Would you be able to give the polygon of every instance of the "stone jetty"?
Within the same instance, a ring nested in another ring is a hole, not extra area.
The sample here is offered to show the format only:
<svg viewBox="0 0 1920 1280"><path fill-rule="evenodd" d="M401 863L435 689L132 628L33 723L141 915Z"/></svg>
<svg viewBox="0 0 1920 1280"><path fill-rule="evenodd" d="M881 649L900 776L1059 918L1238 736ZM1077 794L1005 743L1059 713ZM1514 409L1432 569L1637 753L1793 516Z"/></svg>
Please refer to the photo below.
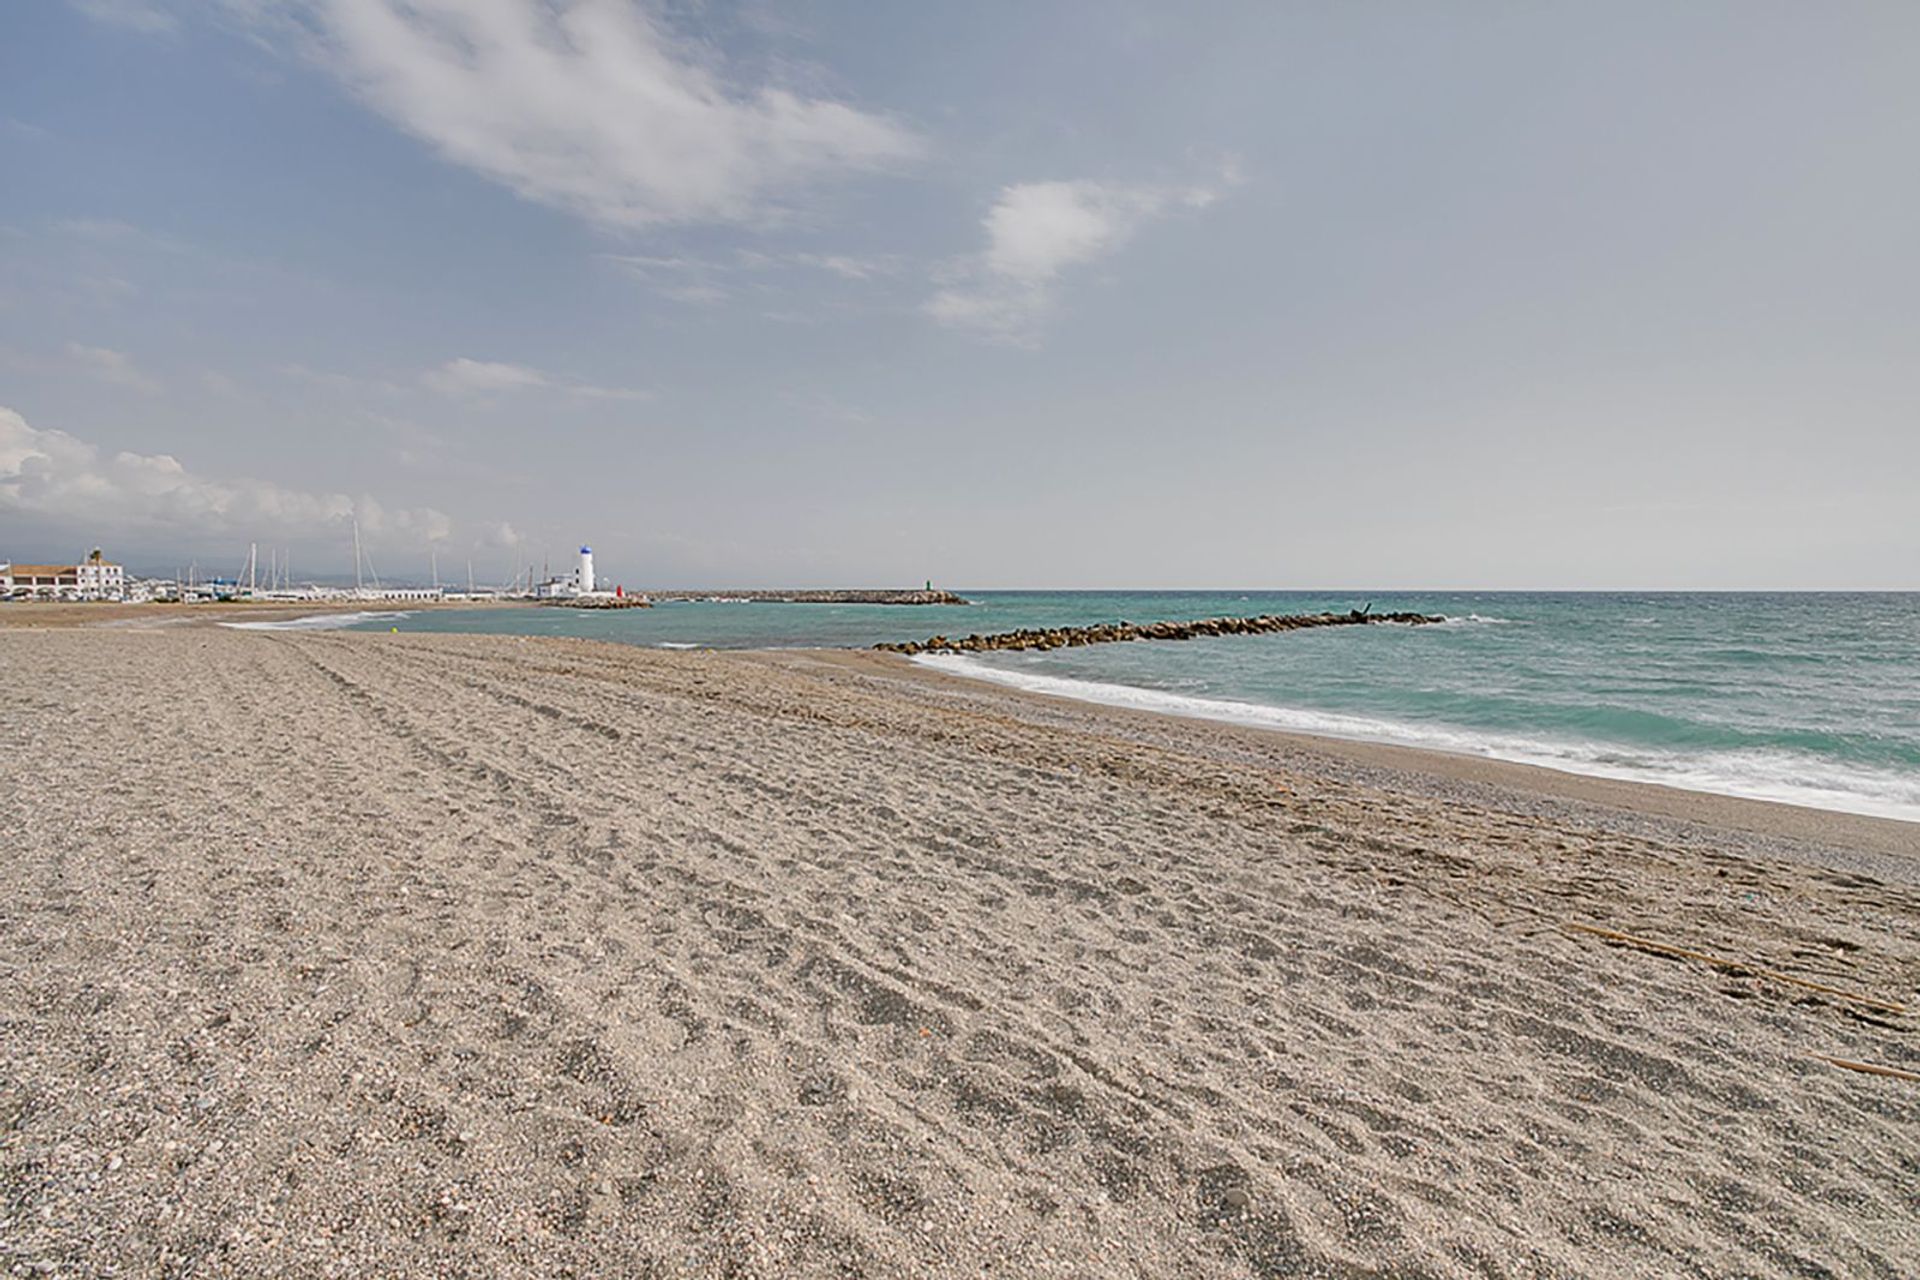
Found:
<svg viewBox="0 0 1920 1280"><path fill-rule="evenodd" d="M589 596L563 597L538 600L539 605L580 609L617 609L650 608L652 603L648 596L629 594L620 596L596 594Z"/></svg>
<svg viewBox="0 0 1920 1280"><path fill-rule="evenodd" d="M656 601L688 601L829 604L928 605L969 605L970 601L946 590L844 589L825 590L711 590L649 591L649 595Z"/></svg>
<svg viewBox="0 0 1920 1280"><path fill-rule="evenodd" d="M1407 612L1372 613L1370 607L1342 614L1268 615L1137 624L1126 622L1079 627L1028 629L985 635L974 634L956 640L940 635L923 642L884 643L873 646L877 650L913 655L925 652L977 652L1003 650L1043 650L1139 640L1186 640L1204 637L1267 634L1322 627L1378 624L1425 625L1446 621L1444 617Z"/></svg>

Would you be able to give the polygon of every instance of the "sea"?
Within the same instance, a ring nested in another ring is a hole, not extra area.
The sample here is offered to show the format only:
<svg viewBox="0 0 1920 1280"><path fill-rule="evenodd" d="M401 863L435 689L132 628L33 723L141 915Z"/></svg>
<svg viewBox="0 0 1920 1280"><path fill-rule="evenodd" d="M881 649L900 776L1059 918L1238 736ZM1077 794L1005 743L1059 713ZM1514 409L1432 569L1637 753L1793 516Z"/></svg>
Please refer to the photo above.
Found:
<svg viewBox="0 0 1920 1280"><path fill-rule="evenodd" d="M706 601L663 603L649 610L447 609L356 618L344 623L361 629L575 636L663 648L866 647L874 643L1044 627L1371 608L1446 615L1443 625L1343 627L1263 635L915 659L940 669L1018 688L1116 706L1528 763L1573 772L1920 822L1920 593L1484 593L1354 590L1301 592L966 592L966 606L844 606Z"/></svg>

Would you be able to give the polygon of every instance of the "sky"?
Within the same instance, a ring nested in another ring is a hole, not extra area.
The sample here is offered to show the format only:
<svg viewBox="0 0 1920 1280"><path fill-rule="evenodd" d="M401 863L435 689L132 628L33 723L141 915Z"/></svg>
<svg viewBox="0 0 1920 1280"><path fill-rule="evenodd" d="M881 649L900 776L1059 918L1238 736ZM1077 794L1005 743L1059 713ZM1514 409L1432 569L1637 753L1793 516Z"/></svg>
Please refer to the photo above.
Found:
<svg viewBox="0 0 1920 1280"><path fill-rule="evenodd" d="M946 585L963 588L1920 589L1920 4L1388 2L1374 5L1090 0L952 5L591 0L17 0L0 7L0 560L72 560L96 545L135 570L227 572L285 549L296 577L350 573L353 524L385 577L504 579L591 542L602 577L634 586Z"/></svg>

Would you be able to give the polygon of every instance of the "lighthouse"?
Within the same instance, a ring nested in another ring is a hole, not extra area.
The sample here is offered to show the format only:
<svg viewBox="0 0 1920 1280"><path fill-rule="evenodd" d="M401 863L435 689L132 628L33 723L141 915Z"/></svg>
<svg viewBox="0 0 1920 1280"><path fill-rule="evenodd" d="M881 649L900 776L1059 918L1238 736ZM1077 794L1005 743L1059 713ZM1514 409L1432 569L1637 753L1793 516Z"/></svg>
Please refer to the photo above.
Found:
<svg viewBox="0 0 1920 1280"><path fill-rule="evenodd" d="M583 545L580 549L580 563L578 573L578 588L581 594L591 594L595 588L594 568L591 547Z"/></svg>

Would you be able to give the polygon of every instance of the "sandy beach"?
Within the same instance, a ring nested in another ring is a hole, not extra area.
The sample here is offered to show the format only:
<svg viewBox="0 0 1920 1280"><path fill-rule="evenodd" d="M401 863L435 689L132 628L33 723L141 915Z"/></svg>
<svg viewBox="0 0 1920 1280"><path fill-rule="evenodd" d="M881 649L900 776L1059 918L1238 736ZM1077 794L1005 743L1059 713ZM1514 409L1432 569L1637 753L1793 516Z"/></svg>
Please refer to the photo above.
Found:
<svg viewBox="0 0 1920 1280"><path fill-rule="evenodd" d="M1920 1273L1920 827L1069 704L967 682L874 654L665 653L582 641L123 626L0 632L0 1269L63 1276L754 1276L1905 1277ZM1736 962L1735 968L1619 943L1596 929Z"/></svg>
<svg viewBox="0 0 1920 1280"><path fill-rule="evenodd" d="M376 612L422 613L438 610L507 609L532 607L528 601L515 599L391 602L376 600L326 599L311 601L238 600L187 604L155 602L0 602L0 632L13 630L121 627L138 630L204 625L220 622L281 622L310 617Z"/></svg>

